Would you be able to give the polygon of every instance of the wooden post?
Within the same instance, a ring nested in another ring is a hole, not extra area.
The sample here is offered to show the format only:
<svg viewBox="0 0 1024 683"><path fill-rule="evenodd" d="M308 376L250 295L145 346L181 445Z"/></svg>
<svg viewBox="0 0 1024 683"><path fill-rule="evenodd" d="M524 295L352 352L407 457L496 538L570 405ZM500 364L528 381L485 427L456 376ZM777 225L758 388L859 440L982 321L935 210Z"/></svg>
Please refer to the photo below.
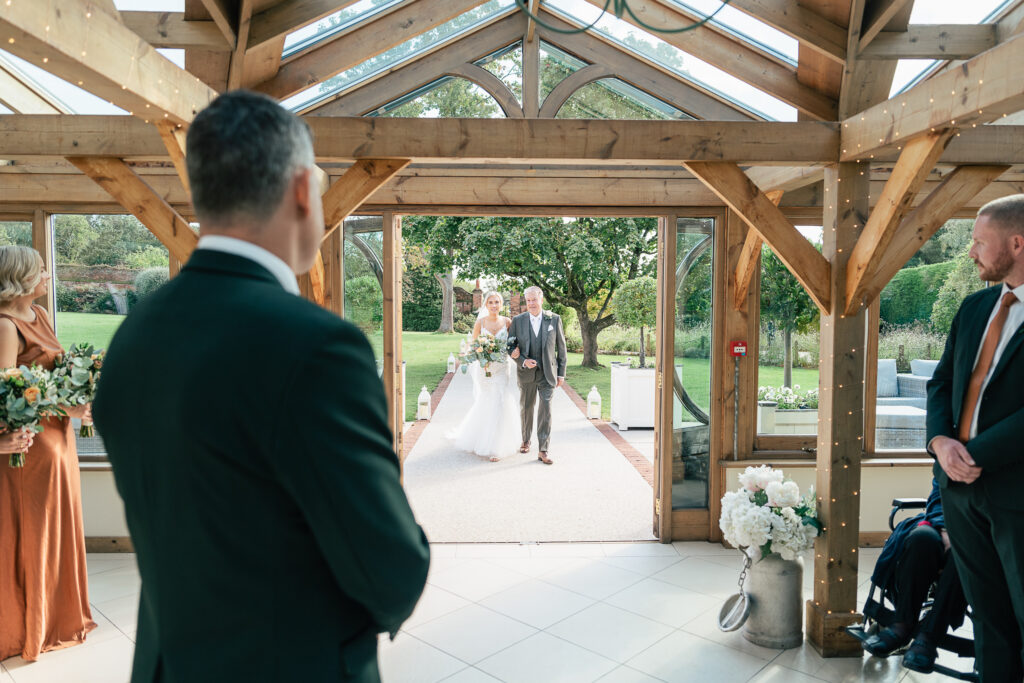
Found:
<svg viewBox="0 0 1024 683"><path fill-rule="evenodd" d="M321 255L324 266L324 307L344 318L344 298L343 293L344 263L342 255L342 246L343 230L338 229L332 232L323 242L321 246Z"/></svg>
<svg viewBox="0 0 1024 683"><path fill-rule="evenodd" d="M388 421L393 433L393 446L397 454L402 458L403 417L401 332L402 324L402 252L401 217L386 211L383 215L383 267L384 271L383 294L383 370L382 377L388 402Z"/></svg>
<svg viewBox="0 0 1024 683"><path fill-rule="evenodd" d="M539 114L539 82L540 60L540 42L536 35L524 37L523 44L522 102L525 118L537 118ZM531 5L539 5L539 3L531 3ZM535 23L530 20L529 24Z"/></svg>
<svg viewBox="0 0 1024 683"><path fill-rule="evenodd" d="M674 214L659 218L658 230L656 318L658 322L656 330L657 341L655 362L656 372L656 386L655 409L656 422L655 439L654 534L664 543L672 542L672 463L674 455L673 448L673 379L674 365L675 297L675 275L677 228L678 217Z"/></svg>
<svg viewBox="0 0 1024 683"><path fill-rule="evenodd" d="M53 224L52 214L47 213L38 208L33 213L32 230L32 244L34 249L39 252L43 260L43 267L51 276L48 294L34 301L46 309L56 330L56 283Z"/></svg>
<svg viewBox="0 0 1024 683"><path fill-rule="evenodd" d="M818 438L817 443L817 504L824 531L815 544L814 594L807 604L806 623L808 640L822 656L862 656L863 652L858 641L844 631L844 627L860 620L857 610L857 582L861 465L864 431L864 407L865 343L867 312L863 308L853 316L844 314L847 263L868 216L869 169L866 163L842 163L826 168L824 189L823 254L832 264L829 314L821 316Z"/></svg>
<svg viewBox="0 0 1024 683"><path fill-rule="evenodd" d="M756 428L756 402L758 343L759 339L758 320L760 289L760 240L756 235L735 212L729 211L721 229L726 231L725 248L727 252L725 264L726 277L722 285L725 296L720 305L724 307L724 334L716 340L712 353L720 355L724 360L717 375L724 404L720 419L723 448L722 453L724 458L744 460L751 456ZM730 355L725 354L726 346L736 339L747 342L747 357L740 360L740 371L738 453L733 453L732 440L734 416L734 364ZM741 262L749 264L753 274L744 284L733 276ZM751 235L755 235L758 245L756 251L750 252ZM713 538L720 531L715 516L712 531ZM709 498L717 504L716 491L711 490Z"/></svg>

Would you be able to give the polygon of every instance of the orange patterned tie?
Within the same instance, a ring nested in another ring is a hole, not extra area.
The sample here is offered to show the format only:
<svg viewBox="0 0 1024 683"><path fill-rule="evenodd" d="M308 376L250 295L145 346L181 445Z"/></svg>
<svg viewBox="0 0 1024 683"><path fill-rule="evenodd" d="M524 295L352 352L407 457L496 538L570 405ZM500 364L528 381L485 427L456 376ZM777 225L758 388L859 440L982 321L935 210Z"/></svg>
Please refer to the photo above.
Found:
<svg viewBox="0 0 1024 683"><path fill-rule="evenodd" d="M982 386L991 366L1010 307L1018 300L1012 291L1006 293L1002 299L999 309L991 322L986 333L979 358L970 378L967 392L961 412L959 426L959 441L966 443L969 438L971 425L976 405L980 397Z"/></svg>

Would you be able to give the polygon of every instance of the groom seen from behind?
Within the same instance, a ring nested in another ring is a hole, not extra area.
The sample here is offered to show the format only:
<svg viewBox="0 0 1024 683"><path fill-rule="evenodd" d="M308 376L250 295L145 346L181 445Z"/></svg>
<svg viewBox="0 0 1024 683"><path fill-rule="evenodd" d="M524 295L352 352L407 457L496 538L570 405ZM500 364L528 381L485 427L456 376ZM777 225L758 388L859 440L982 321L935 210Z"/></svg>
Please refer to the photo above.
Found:
<svg viewBox="0 0 1024 683"><path fill-rule="evenodd" d="M564 333L560 316L542 309L543 295L539 287L532 286L523 291L528 311L513 318L509 332L517 340L509 356L516 361L517 377L521 392L520 398L522 441L520 452L528 453L534 425L534 411L538 393L541 398L536 411L536 426L539 445L538 459L546 465L554 464L548 454L551 427L551 401L554 389L564 384L567 360Z"/></svg>
<svg viewBox="0 0 1024 683"><path fill-rule="evenodd" d="M94 410L121 495L142 581L132 683L231 681L379 681L376 653L378 632L396 633L413 609L425 584L430 550L405 498L387 424L385 397L368 340L352 325L298 296L295 274L310 270L325 229L308 126L268 97L238 90L221 96L195 118L187 135L187 162L195 212L202 225L198 246L179 275L132 310L110 345Z"/></svg>

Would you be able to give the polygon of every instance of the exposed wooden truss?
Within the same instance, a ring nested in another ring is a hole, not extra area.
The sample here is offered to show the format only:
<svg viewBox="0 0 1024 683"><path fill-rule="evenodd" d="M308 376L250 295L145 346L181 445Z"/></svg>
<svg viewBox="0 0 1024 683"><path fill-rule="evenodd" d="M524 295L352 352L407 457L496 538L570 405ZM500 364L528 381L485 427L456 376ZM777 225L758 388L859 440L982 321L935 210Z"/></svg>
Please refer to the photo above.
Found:
<svg viewBox="0 0 1024 683"><path fill-rule="evenodd" d="M384 184L410 163L409 159L361 159L351 166L338 181L333 184L323 196L325 227L325 239L342 225L343 221L349 216Z"/></svg>

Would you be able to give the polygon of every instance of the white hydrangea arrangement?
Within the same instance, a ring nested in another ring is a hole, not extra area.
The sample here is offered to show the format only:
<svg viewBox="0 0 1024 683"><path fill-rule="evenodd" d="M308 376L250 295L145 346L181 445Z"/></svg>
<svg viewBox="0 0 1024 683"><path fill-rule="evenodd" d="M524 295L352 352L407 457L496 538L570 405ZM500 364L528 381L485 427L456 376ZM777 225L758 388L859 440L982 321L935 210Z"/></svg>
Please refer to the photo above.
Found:
<svg viewBox="0 0 1024 683"><path fill-rule="evenodd" d="M777 552L783 559L792 560L811 547L821 528L817 515L816 502L813 486L806 496L801 497L798 485L790 480L784 480L783 472L767 466L748 467L740 477L741 487L724 495L721 501L720 527L726 540L734 546L750 551L755 548L760 549L760 559Z"/></svg>

